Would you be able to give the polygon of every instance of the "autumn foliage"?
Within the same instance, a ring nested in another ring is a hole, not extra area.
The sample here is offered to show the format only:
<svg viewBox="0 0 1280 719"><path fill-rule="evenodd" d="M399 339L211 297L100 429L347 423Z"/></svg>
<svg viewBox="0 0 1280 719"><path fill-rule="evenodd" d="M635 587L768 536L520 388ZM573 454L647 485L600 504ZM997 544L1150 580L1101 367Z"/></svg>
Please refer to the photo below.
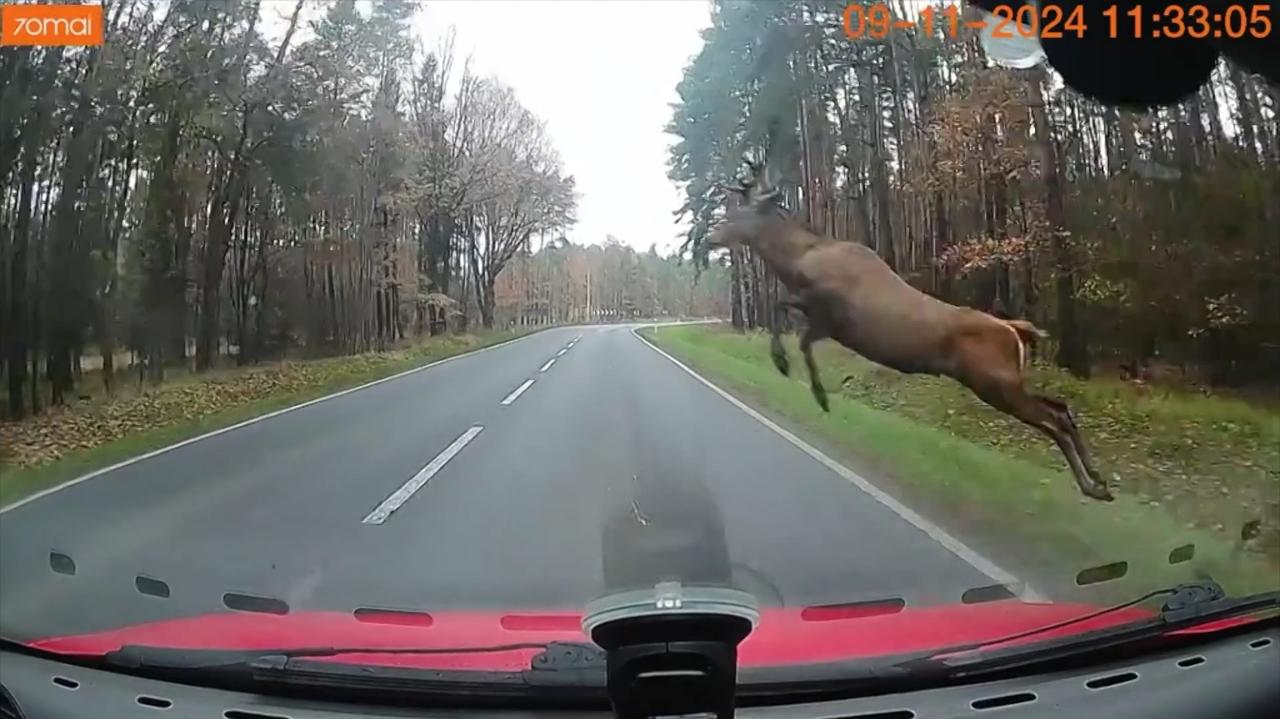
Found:
<svg viewBox="0 0 1280 719"><path fill-rule="evenodd" d="M724 197L713 189L743 172L742 157L767 158L773 181L787 188L786 202L801 218L838 239L866 243L910 282L953 303L1031 319L1053 334L1045 355L1080 376L1122 364L1138 375L1166 365L1215 385L1280 385L1280 246L1274 240L1280 213L1280 100L1275 87L1224 61L1203 88L1180 104L1141 114L1103 106L1068 90L1050 70L1009 70L990 64L976 34L912 31L850 40L840 29L841 4L810 0L759 3L717 0L703 49L687 67L669 129L680 138L671 153L671 177L685 187L692 250L705 252L705 233L722 217ZM776 286L746 251L731 256L735 323L744 328L773 322L770 297ZM920 3L892 2L893 14L909 18Z"/></svg>

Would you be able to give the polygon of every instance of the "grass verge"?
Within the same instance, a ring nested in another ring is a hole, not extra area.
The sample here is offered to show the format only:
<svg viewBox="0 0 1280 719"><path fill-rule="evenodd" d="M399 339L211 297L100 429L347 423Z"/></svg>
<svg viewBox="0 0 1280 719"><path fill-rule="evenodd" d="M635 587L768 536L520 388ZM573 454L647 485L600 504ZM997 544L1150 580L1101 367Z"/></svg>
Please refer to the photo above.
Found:
<svg viewBox="0 0 1280 719"><path fill-rule="evenodd" d="M1276 589L1280 584L1280 414L1235 399L1138 391L1115 380L1080 381L1051 368L1034 367L1028 383L1071 403L1103 474L1111 476L1117 502L1107 504L1081 498L1056 448L1032 430L987 408L951 379L905 375L874 365L828 342L817 346L817 362L833 397L831 414L823 414L814 401L793 339L788 341L795 368L790 379L780 375L770 361L766 334L740 334L721 327L683 326L643 330L648 338L718 384L883 484L884 488L1056 595L1078 591L1074 578L1080 569L1118 561L1128 562L1125 579L1095 589L1118 595L1208 574L1234 593ZM1263 520L1262 536L1245 544L1238 540L1241 525L1254 518ZM1192 560L1170 564L1170 551L1188 544L1195 545Z"/></svg>
<svg viewBox="0 0 1280 719"><path fill-rule="evenodd" d="M391 375L434 361L513 339L527 333L502 331L434 338L390 351L304 361L287 361L264 366L189 376L128 395L98 398L55 409L20 422L0 422L0 506L81 475L158 448L267 413Z"/></svg>

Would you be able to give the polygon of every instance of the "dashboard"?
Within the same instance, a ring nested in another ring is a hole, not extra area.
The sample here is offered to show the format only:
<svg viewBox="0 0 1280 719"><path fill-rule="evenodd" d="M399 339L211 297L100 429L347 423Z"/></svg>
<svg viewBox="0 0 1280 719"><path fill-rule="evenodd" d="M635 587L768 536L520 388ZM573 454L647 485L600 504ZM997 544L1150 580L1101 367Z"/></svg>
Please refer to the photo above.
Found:
<svg viewBox="0 0 1280 719"><path fill-rule="evenodd" d="M1280 628L1272 627L1240 633L1188 648L1143 656L1140 660L1108 663L1063 671L905 693L798 704L738 708L737 717L764 719L930 719L946 717L998 717L1002 719L1041 717L1121 717L1161 719L1280 716ZM337 719L343 717L491 717L495 718L574 717L581 719L612 717L611 711L417 708L330 703L244 693L179 684L70 665L23 654L0 652L0 719L67 719L87 717L105 719L182 717L220 719Z"/></svg>

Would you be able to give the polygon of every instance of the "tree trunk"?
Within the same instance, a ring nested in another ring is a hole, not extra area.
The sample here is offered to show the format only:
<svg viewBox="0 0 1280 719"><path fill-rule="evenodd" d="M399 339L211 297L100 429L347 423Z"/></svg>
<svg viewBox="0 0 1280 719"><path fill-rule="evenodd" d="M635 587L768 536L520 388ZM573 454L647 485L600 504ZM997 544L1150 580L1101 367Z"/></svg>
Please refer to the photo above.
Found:
<svg viewBox="0 0 1280 719"><path fill-rule="evenodd" d="M1046 217L1052 237L1051 244L1056 271L1057 323L1059 345L1056 363L1080 377L1087 377L1089 373L1087 346L1077 321L1074 266L1068 233L1066 228L1060 160L1049 119L1042 84L1045 73L1042 69L1030 74L1031 107L1037 145L1040 151L1045 183L1045 197Z"/></svg>
<svg viewBox="0 0 1280 719"><path fill-rule="evenodd" d="M197 336L195 364L197 371L208 370L213 366L219 351L221 295L221 287L231 235L239 218L239 210L242 197L240 186L242 154L247 137L248 110L245 111L239 142L223 181L216 186L208 220L205 250L202 258L203 280L201 288L200 312Z"/></svg>
<svg viewBox="0 0 1280 719"><path fill-rule="evenodd" d="M227 225L222 204L216 201L211 209L202 264L203 273L200 300L195 359L196 371L203 371L211 368L218 353L218 338L220 331L220 289L230 229Z"/></svg>
<svg viewBox="0 0 1280 719"><path fill-rule="evenodd" d="M9 393L9 414L13 420L21 419L24 413L23 398L23 388L26 381L27 335L25 320L30 309L28 302L34 303L34 297L29 299L26 284L29 261L28 256L35 175L35 167L38 161L37 130L31 130L24 145L22 164L19 174L19 204L14 227L12 260L10 268L10 297L6 353L9 369L8 383ZM38 376L33 376L32 381L38 383Z"/></svg>
<svg viewBox="0 0 1280 719"><path fill-rule="evenodd" d="M51 384L51 404L62 404L73 386L73 352L81 345L84 319L91 316L86 289L89 283L88 255L82 234L82 212L78 205L82 202L86 180L91 174L96 155L92 150L96 146L95 131L89 128L91 101L89 88L85 88L86 97L82 99L73 116L67 138L64 162L59 178L61 186L53 214L53 225L50 231L50 248L49 265L52 272L48 284L49 332L48 373Z"/></svg>
<svg viewBox="0 0 1280 719"><path fill-rule="evenodd" d="M932 237L931 259L936 259L950 244L950 219L946 211L946 199L941 189L935 189L933 193L933 219L934 231ZM934 292L943 297L947 296L943 293L945 277L939 277L939 269L936 262L931 262Z"/></svg>
<svg viewBox="0 0 1280 719"><path fill-rule="evenodd" d="M730 252L731 286L731 324L738 331L744 330L744 320L742 308L742 286L741 249L734 248Z"/></svg>
<svg viewBox="0 0 1280 719"><path fill-rule="evenodd" d="M450 290L454 221L452 217L433 213L425 247L427 254L427 278L430 285L428 291L449 297ZM433 336L444 334L447 330L447 307L436 303L428 304L428 333Z"/></svg>
<svg viewBox="0 0 1280 719"><path fill-rule="evenodd" d="M484 280L486 281L477 283L478 298L478 309L480 313L481 324L484 329L492 329L494 325L494 295L496 278L489 277Z"/></svg>
<svg viewBox="0 0 1280 719"><path fill-rule="evenodd" d="M8 339L4 348L8 366L8 414L17 421L24 413L23 388L29 376L32 383L32 412L39 412L38 395L39 374L34 373L36 342L29 340L29 335L39 329L36 315L39 287L28 287L28 273L36 263L31 260L31 219L36 207L33 203L37 167L40 159L40 149L53 99L50 92L60 64L63 50L59 47L45 52L44 60L37 72L41 83L32 91L36 98L33 113L25 127L13 141L5 143L3 159L6 164L0 165L0 172L8 171L9 162L21 157L18 174L19 199L11 239L13 247L9 267L9 292L8 316L2 318L7 326L4 335ZM4 97L14 100L8 91L30 90L23 76L22 87L5 88ZM27 374L27 357L30 350L33 372ZM25 56L15 59L14 68L28 61ZM27 48L10 48L26 54ZM15 112L14 118L22 117ZM20 77L28 74L19 72Z"/></svg>
<svg viewBox="0 0 1280 719"><path fill-rule="evenodd" d="M179 334L179 342L186 343L177 329L180 324L174 317L184 310L173 306L174 300L185 304L185 283L183 270L178 260L186 261L179 237L183 203L177 177L177 159L181 151L182 121L179 110L172 108L168 117L158 159L149 180L141 240L141 306L137 326L140 337L142 360L139 370L158 382L163 376L163 366L175 334ZM181 288L182 292L175 292L175 285Z"/></svg>
<svg viewBox="0 0 1280 719"><path fill-rule="evenodd" d="M1228 75L1236 95L1238 115L1236 125L1240 132L1240 138L1245 150L1246 157L1253 159L1259 158L1256 129L1259 125L1257 109L1255 105L1255 97L1248 86L1248 79L1240 68L1232 63L1228 63Z"/></svg>

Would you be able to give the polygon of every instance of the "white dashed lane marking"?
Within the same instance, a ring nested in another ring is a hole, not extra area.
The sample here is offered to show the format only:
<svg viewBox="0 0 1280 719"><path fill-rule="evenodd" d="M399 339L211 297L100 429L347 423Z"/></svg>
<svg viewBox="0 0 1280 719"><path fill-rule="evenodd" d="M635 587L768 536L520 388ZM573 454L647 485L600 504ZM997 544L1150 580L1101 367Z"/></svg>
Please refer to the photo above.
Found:
<svg viewBox="0 0 1280 719"><path fill-rule="evenodd" d="M388 517L406 502L483 430L482 426L477 425L471 427L440 453L403 485L389 496L361 521L364 523L379 525L385 522Z"/></svg>
<svg viewBox="0 0 1280 719"><path fill-rule="evenodd" d="M505 398L499 403L504 406L509 406L519 398L527 389L534 384L534 379L528 379L514 390Z"/></svg>

